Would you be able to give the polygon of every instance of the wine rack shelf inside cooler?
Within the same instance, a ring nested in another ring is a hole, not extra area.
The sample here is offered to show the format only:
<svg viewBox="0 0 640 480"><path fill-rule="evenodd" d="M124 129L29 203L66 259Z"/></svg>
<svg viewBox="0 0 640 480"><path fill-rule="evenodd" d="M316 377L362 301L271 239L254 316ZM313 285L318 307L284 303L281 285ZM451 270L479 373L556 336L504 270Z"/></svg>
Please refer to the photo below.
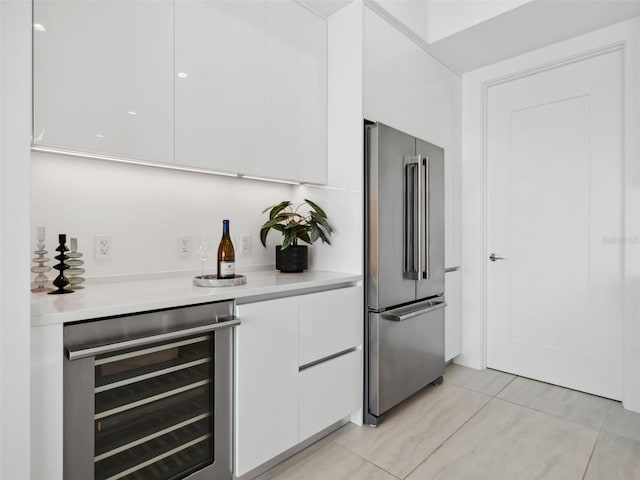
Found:
<svg viewBox="0 0 640 480"><path fill-rule="evenodd" d="M143 349L121 351L115 354L95 358L95 480L172 479L183 478L203 466L213 462L213 397L212 393L213 363L213 335L209 334L149 346Z"/></svg>

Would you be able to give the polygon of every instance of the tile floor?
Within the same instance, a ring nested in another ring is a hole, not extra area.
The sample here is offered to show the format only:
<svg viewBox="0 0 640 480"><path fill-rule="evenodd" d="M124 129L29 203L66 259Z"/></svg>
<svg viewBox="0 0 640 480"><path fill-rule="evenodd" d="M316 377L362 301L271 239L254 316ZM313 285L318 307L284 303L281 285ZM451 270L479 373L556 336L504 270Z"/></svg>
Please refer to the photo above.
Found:
<svg viewBox="0 0 640 480"><path fill-rule="evenodd" d="M640 415L624 410L619 402L613 401L492 370L478 371L451 364L446 370L444 383L437 387L429 387L389 413L383 422L376 428L348 425L262 475L258 480L456 480L479 479L502 480L551 479L566 480L640 480Z"/></svg>

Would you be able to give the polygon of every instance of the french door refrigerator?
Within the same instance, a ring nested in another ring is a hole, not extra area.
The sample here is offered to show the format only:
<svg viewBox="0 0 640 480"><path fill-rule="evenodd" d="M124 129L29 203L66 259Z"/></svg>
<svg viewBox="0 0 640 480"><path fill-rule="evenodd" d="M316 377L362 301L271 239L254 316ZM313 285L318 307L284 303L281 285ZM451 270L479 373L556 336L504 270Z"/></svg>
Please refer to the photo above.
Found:
<svg viewBox="0 0 640 480"><path fill-rule="evenodd" d="M365 232L365 292L368 309L365 325L365 422L376 426L384 413L430 383L441 384L444 368L444 310L445 304L444 253L444 149L378 122L365 121Z"/></svg>

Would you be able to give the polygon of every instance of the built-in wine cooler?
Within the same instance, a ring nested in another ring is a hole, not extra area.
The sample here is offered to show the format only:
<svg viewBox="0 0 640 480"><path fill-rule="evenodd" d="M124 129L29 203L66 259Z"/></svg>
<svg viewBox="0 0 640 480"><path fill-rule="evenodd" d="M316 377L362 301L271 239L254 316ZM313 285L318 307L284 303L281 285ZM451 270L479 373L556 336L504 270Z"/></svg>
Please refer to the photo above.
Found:
<svg viewBox="0 0 640 480"><path fill-rule="evenodd" d="M64 332L66 358L64 366L64 480L180 480L231 480L232 328L240 322L233 316L234 302L218 302L188 307L148 312L66 325Z"/></svg>

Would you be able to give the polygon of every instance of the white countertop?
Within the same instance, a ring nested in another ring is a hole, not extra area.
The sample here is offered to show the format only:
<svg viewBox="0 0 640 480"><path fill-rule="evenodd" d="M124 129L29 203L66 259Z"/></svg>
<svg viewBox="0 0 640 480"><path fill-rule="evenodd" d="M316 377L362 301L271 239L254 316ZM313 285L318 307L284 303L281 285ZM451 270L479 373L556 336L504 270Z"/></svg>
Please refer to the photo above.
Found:
<svg viewBox="0 0 640 480"><path fill-rule="evenodd" d="M95 318L230 299L250 298L259 301L261 296L267 298L274 295L294 295L307 289L324 288L361 281L362 276L357 274L349 274L321 271L310 271L302 273L284 274L275 270L246 273L247 281L244 286L209 288L192 286L192 275L178 276L167 278L91 283L86 284L86 288L70 294L62 295L32 294L32 326L38 326L64 323Z"/></svg>

